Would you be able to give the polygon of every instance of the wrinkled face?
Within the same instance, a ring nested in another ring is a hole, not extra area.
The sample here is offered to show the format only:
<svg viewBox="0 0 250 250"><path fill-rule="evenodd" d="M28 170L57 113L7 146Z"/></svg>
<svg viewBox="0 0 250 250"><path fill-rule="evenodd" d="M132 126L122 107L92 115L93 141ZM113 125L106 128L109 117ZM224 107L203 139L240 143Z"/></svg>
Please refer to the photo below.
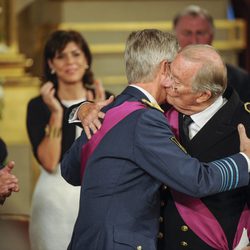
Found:
<svg viewBox="0 0 250 250"><path fill-rule="evenodd" d="M211 27L209 23L205 18L197 16L198 17L189 16L185 16L180 19L175 28L175 31L177 39L180 45L180 47L184 48L186 46L192 44L207 44L211 45L212 44L213 36L213 32Z"/></svg>
<svg viewBox="0 0 250 250"><path fill-rule="evenodd" d="M61 52L57 52L54 58L53 59L49 61L49 64L50 68L54 70L59 82L61 82L69 84L73 84L77 82L81 82L86 69L88 68L87 62L84 54L77 44L73 42L69 42Z"/></svg>
<svg viewBox="0 0 250 250"><path fill-rule="evenodd" d="M196 63L186 60L179 54L171 64L171 71L172 85L166 88L167 97L166 98L168 103L172 105L179 111L185 114L190 114L193 108L197 106L197 99L201 93L192 91L192 81L193 77L196 73L200 66Z"/></svg>

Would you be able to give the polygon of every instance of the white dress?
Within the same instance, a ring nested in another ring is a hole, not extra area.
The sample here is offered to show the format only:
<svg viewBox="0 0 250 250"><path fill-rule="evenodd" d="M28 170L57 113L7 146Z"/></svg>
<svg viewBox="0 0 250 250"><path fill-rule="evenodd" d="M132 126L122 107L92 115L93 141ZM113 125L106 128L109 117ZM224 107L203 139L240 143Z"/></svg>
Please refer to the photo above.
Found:
<svg viewBox="0 0 250 250"><path fill-rule="evenodd" d="M66 250L69 244L78 212L79 207L80 187L76 187L69 184L62 178L60 171L60 164L59 164L56 171L52 174L47 172L42 168L33 194L29 229L30 241L32 250ZM77 131L76 130L77 138L80 134L80 128L76 127ZM62 102L66 106L71 106L73 103Z"/></svg>

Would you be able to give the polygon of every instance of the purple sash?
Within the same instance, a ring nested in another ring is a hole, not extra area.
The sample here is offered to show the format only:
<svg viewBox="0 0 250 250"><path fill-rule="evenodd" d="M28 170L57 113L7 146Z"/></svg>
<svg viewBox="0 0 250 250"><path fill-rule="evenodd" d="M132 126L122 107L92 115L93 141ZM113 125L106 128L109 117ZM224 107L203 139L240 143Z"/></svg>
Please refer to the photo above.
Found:
<svg viewBox="0 0 250 250"><path fill-rule="evenodd" d="M105 117L102 125L100 130L97 131L87 143L83 146L81 154L81 177L82 179L85 171L86 165L86 164L88 160L101 140L108 131L128 115L134 111L144 108L145 108L145 105L139 102L124 102L124 103L120 105L109 110L105 115Z"/></svg>
<svg viewBox="0 0 250 250"><path fill-rule="evenodd" d="M228 250L228 244L227 239L223 230L218 222L214 216L210 211L200 199L194 198L176 191L172 190L172 194L178 211L184 222L191 228L193 232L207 244L213 248L219 250ZM250 237L250 211L246 205L240 218L234 240L233 245L233 249L237 246L239 242L244 228L248 229L248 237ZM178 113L173 107L170 111L165 113L167 119L175 134L179 137Z"/></svg>
<svg viewBox="0 0 250 250"><path fill-rule="evenodd" d="M171 190L177 209L183 220L192 230L193 232L207 244L213 248L219 250L229 250L227 240L225 235L220 225L213 215L200 199L193 198L184 194L182 194L176 191Z"/></svg>
<svg viewBox="0 0 250 250"><path fill-rule="evenodd" d="M171 127L173 132L178 140L179 138L179 125L178 118L179 114L177 110L172 107L172 108L165 112L164 113L165 116Z"/></svg>

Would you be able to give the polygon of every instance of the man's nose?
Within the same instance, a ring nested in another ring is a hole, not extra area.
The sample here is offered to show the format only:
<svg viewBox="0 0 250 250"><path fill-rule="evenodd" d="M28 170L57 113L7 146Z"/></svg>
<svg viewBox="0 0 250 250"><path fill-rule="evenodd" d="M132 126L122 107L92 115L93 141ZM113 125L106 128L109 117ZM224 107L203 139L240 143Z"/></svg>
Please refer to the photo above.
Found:
<svg viewBox="0 0 250 250"><path fill-rule="evenodd" d="M190 43L193 44L198 44L199 43L198 40L199 39L196 33L192 33L191 37L190 38Z"/></svg>

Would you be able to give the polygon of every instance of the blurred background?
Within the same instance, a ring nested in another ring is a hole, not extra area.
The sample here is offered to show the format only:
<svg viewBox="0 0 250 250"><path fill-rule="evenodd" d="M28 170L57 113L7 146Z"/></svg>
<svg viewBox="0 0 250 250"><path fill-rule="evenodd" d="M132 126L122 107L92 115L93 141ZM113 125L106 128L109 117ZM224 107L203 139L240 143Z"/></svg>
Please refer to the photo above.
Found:
<svg viewBox="0 0 250 250"><path fill-rule="evenodd" d="M21 191L7 199L4 205L0 207L0 250L14 249L23 250L29 250L28 227L31 199L34 185L39 174L39 166L33 157L27 135L25 123L27 102L39 93L43 45L50 33L57 29L74 29L82 33L90 45L93 56L93 70L97 78L103 82L105 89L117 94L127 85L123 62L123 54L125 41L130 31L146 28L156 28L168 31L172 30L172 19L176 13L188 5L196 4L208 10L214 17L216 26L214 45L222 54L226 62L239 66L250 73L250 0L199 0L195 1L183 0L122 0L18 0L0 0L0 135L8 145L9 157L16 162L15 174L19 178Z"/></svg>

